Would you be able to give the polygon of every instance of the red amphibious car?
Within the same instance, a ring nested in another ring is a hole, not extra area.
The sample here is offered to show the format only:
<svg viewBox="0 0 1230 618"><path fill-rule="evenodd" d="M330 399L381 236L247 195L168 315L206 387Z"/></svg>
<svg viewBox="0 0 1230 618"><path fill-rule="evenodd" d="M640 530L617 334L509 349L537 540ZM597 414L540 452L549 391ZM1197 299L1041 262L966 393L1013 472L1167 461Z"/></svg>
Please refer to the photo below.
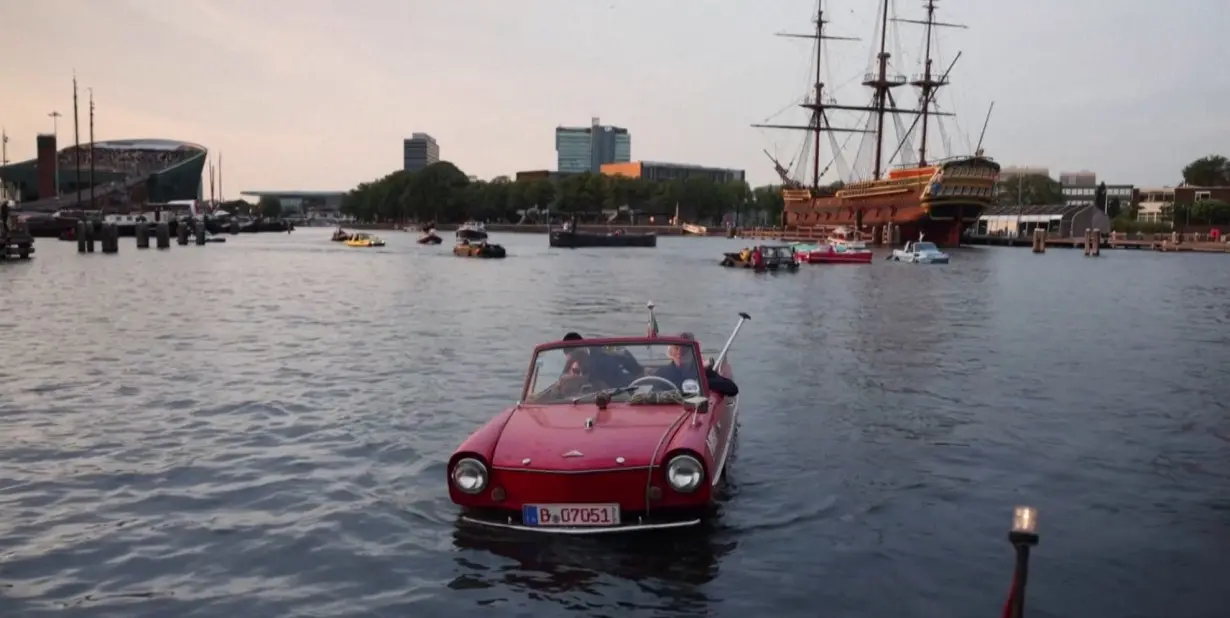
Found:
<svg viewBox="0 0 1230 618"><path fill-rule="evenodd" d="M448 461L447 476L451 500L463 508L463 522L506 528L568 534L584 534L682 527L698 524L709 513L730 452L737 418L738 399L711 391L698 343L690 338L650 336L552 342L536 347L519 402L496 416L466 439ZM720 376L731 376L724 350L717 360Z"/></svg>

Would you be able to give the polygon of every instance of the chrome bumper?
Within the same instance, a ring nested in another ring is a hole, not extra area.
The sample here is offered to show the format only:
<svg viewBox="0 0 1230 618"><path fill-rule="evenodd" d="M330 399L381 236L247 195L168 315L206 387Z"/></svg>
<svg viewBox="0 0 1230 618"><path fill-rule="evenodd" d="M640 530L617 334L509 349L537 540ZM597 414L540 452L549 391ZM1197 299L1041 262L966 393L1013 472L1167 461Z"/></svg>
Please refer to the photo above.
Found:
<svg viewBox="0 0 1230 618"><path fill-rule="evenodd" d="M701 519L697 518L666 522L627 524L608 527L551 527L527 526L515 523L504 523L487 520L466 515L462 515L461 520L467 523L496 528L537 533L568 535L593 535L671 529L695 526L701 524Z"/></svg>

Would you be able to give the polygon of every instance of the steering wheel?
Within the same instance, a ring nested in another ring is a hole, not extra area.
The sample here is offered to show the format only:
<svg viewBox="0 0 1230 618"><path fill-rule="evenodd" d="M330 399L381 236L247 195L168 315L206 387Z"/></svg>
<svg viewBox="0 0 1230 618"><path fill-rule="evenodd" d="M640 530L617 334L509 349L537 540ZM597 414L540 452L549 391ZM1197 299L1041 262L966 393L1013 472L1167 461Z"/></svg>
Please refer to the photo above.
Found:
<svg viewBox="0 0 1230 618"><path fill-rule="evenodd" d="M648 375L636 379L632 381L627 385L629 388L638 386L639 383L646 381L656 381L664 384L670 387L671 390L678 392L682 395L682 392L676 384L665 378L653 375Z"/></svg>

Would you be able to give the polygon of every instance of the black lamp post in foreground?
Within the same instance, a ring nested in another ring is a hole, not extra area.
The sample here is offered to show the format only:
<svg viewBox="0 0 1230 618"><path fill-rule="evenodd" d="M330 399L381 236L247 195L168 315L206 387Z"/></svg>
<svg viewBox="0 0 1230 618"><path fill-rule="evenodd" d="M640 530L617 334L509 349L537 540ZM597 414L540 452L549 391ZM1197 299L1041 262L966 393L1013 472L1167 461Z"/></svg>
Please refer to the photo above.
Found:
<svg viewBox="0 0 1230 618"><path fill-rule="evenodd" d="M1024 618L1025 593L1028 575L1030 549L1039 543L1039 537L1036 532L1037 524L1037 512L1033 507L1019 506L1014 509L1013 522L1008 538L1014 547L1016 556L1012 586L1003 613L1003 618Z"/></svg>

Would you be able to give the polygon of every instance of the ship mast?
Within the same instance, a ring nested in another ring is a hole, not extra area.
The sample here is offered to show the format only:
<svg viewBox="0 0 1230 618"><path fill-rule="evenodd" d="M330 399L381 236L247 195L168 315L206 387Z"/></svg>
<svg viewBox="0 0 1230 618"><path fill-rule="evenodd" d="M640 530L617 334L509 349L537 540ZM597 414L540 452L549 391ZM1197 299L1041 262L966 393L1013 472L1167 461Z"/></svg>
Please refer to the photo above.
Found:
<svg viewBox="0 0 1230 618"><path fill-rule="evenodd" d="M925 51L924 72L921 78L912 81L911 85L918 87L921 91L920 96L920 111L922 115L921 138L919 153L919 167L927 164L926 154L928 131L928 121L931 114L930 109L934 91L949 83L945 75L936 77L933 72L933 62L932 51L935 27L967 28L964 25L938 22L935 21L936 4L937 0L928 0L924 6L926 10L926 20L898 19L892 19L897 22L925 25Z"/></svg>
<svg viewBox="0 0 1230 618"><path fill-rule="evenodd" d="M874 179L878 180L882 177L884 124L891 89L902 85L906 82L903 77L896 75L890 77L887 73L888 61L891 56L886 50L889 0L883 0L881 8L880 38L880 48L877 56L878 64L878 72L875 76L864 81L863 85L872 88L874 92L872 106L877 118L875 158L874 163Z"/></svg>
<svg viewBox="0 0 1230 618"><path fill-rule="evenodd" d="M816 40L814 99L811 103L805 102L800 106L812 111L809 125L754 124L752 127L811 131L813 140L812 182L811 189L819 190L821 172L820 163L820 137L823 132L867 133L867 130L833 127L828 124L825 110L830 109L862 111L873 111L871 108L830 104L825 104L823 100L824 86L822 79L822 53L824 40L856 41L858 38L831 36L824 33L824 25L829 22L824 19L823 0L819 0L815 22L815 32L806 34L779 33L778 36ZM781 171L781 164L774 160L775 167Z"/></svg>

